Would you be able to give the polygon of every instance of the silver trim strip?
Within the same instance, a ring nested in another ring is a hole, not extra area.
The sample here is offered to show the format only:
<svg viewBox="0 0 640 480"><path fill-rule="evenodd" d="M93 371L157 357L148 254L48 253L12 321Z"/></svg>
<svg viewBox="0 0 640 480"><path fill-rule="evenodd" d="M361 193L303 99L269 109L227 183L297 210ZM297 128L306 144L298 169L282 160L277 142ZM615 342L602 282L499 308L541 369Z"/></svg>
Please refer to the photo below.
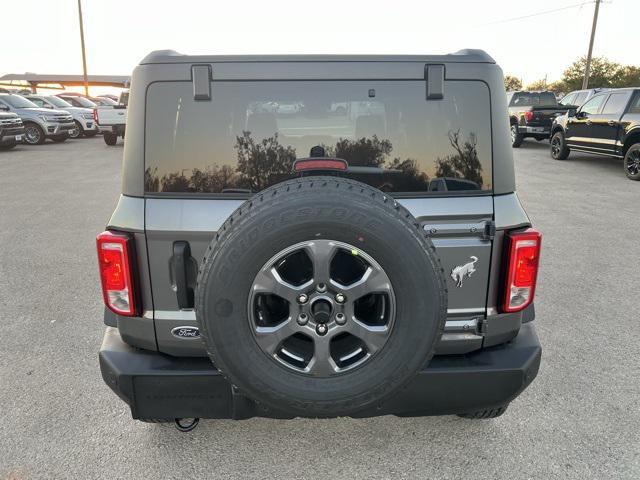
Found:
<svg viewBox="0 0 640 480"><path fill-rule="evenodd" d="M180 310L176 311L170 310L156 310L154 313L154 318L157 320L177 320L192 321L196 321L196 316L194 310Z"/></svg>
<svg viewBox="0 0 640 480"><path fill-rule="evenodd" d="M448 309L447 312L449 314L460 314L475 313L479 313L484 314L485 312L485 308L464 308L460 309Z"/></svg>
<svg viewBox="0 0 640 480"><path fill-rule="evenodd" d="M477 331L478 319L474 318L475 319L459 320L448 320L445 324L444 332L469 332L476 333Z"/></svg>

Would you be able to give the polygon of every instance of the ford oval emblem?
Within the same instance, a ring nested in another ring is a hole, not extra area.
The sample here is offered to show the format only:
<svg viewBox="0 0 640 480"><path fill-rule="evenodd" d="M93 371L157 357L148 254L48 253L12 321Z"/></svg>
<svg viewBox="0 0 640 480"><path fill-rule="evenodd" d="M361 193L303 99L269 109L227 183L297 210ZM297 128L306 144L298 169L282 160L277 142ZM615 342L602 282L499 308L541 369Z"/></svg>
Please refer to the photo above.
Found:
<svg viewBox="0 0 640 480"><path fill-rule="evenodd" d="M184 339L196 339L200 338L200 333L198 327L188 326L180 326L172 329L171 334L177 338Z"/></svg>

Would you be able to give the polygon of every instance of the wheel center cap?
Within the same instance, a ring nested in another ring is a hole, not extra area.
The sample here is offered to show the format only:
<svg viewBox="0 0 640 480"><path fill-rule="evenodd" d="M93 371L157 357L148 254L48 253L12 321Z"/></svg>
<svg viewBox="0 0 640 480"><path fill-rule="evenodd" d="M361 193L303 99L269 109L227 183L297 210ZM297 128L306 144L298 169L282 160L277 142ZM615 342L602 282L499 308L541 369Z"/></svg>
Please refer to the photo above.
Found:
<svg viewBox="0 0 640 480"><path fill-rule="evenodd" d="M311 312L315 321L322 324L328 323L331 317L332 308L332 304L328 300L324 299L317 299L311 306Z"/></svg>

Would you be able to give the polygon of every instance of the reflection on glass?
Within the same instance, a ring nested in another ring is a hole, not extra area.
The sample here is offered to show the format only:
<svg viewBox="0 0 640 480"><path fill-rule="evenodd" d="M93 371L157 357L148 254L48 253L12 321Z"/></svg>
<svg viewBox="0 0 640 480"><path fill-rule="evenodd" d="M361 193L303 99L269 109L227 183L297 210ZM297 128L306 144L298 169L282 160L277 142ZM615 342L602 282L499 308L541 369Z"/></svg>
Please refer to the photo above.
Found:
<svg viewBox="0 0 640 480"><path fill-rule="evenodd" d="M293 164L296 158L308 157L311 148L321 146L326 155L346 160L349 166L347 176L388 192L414 192L491 190L491 171L490 128L486 121L488 110L488 90L478 82L452 82L444 102L425 102L423 82L392 81L310 82L275 82L217 82L213 84L214 99L210 102L193 102L189 84L181 82L154 84L148 89L147 112L145 190L149 192L256 193L278 182L294 177ZM486 98L486 105L478 102L478 98Z"/></svg>

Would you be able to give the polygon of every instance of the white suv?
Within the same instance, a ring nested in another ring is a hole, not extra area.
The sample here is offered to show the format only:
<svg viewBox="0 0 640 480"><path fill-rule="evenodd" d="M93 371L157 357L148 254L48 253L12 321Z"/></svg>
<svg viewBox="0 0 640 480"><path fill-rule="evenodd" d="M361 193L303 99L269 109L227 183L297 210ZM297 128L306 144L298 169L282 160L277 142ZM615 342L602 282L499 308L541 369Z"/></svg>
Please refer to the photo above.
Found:
<svg viewBox="0 0 640 480"><path fill-rule="evenodd" d="M77 138L83 135L89 137L95 136L99 131L98 127L94 120L93 116L92 109L86 108L75 107L65 100L56 96L30 95L24 95L28 100L43 108L62 110L68 112L73 118L76 128L73 132L70 132L70 138Z"/></svg>

